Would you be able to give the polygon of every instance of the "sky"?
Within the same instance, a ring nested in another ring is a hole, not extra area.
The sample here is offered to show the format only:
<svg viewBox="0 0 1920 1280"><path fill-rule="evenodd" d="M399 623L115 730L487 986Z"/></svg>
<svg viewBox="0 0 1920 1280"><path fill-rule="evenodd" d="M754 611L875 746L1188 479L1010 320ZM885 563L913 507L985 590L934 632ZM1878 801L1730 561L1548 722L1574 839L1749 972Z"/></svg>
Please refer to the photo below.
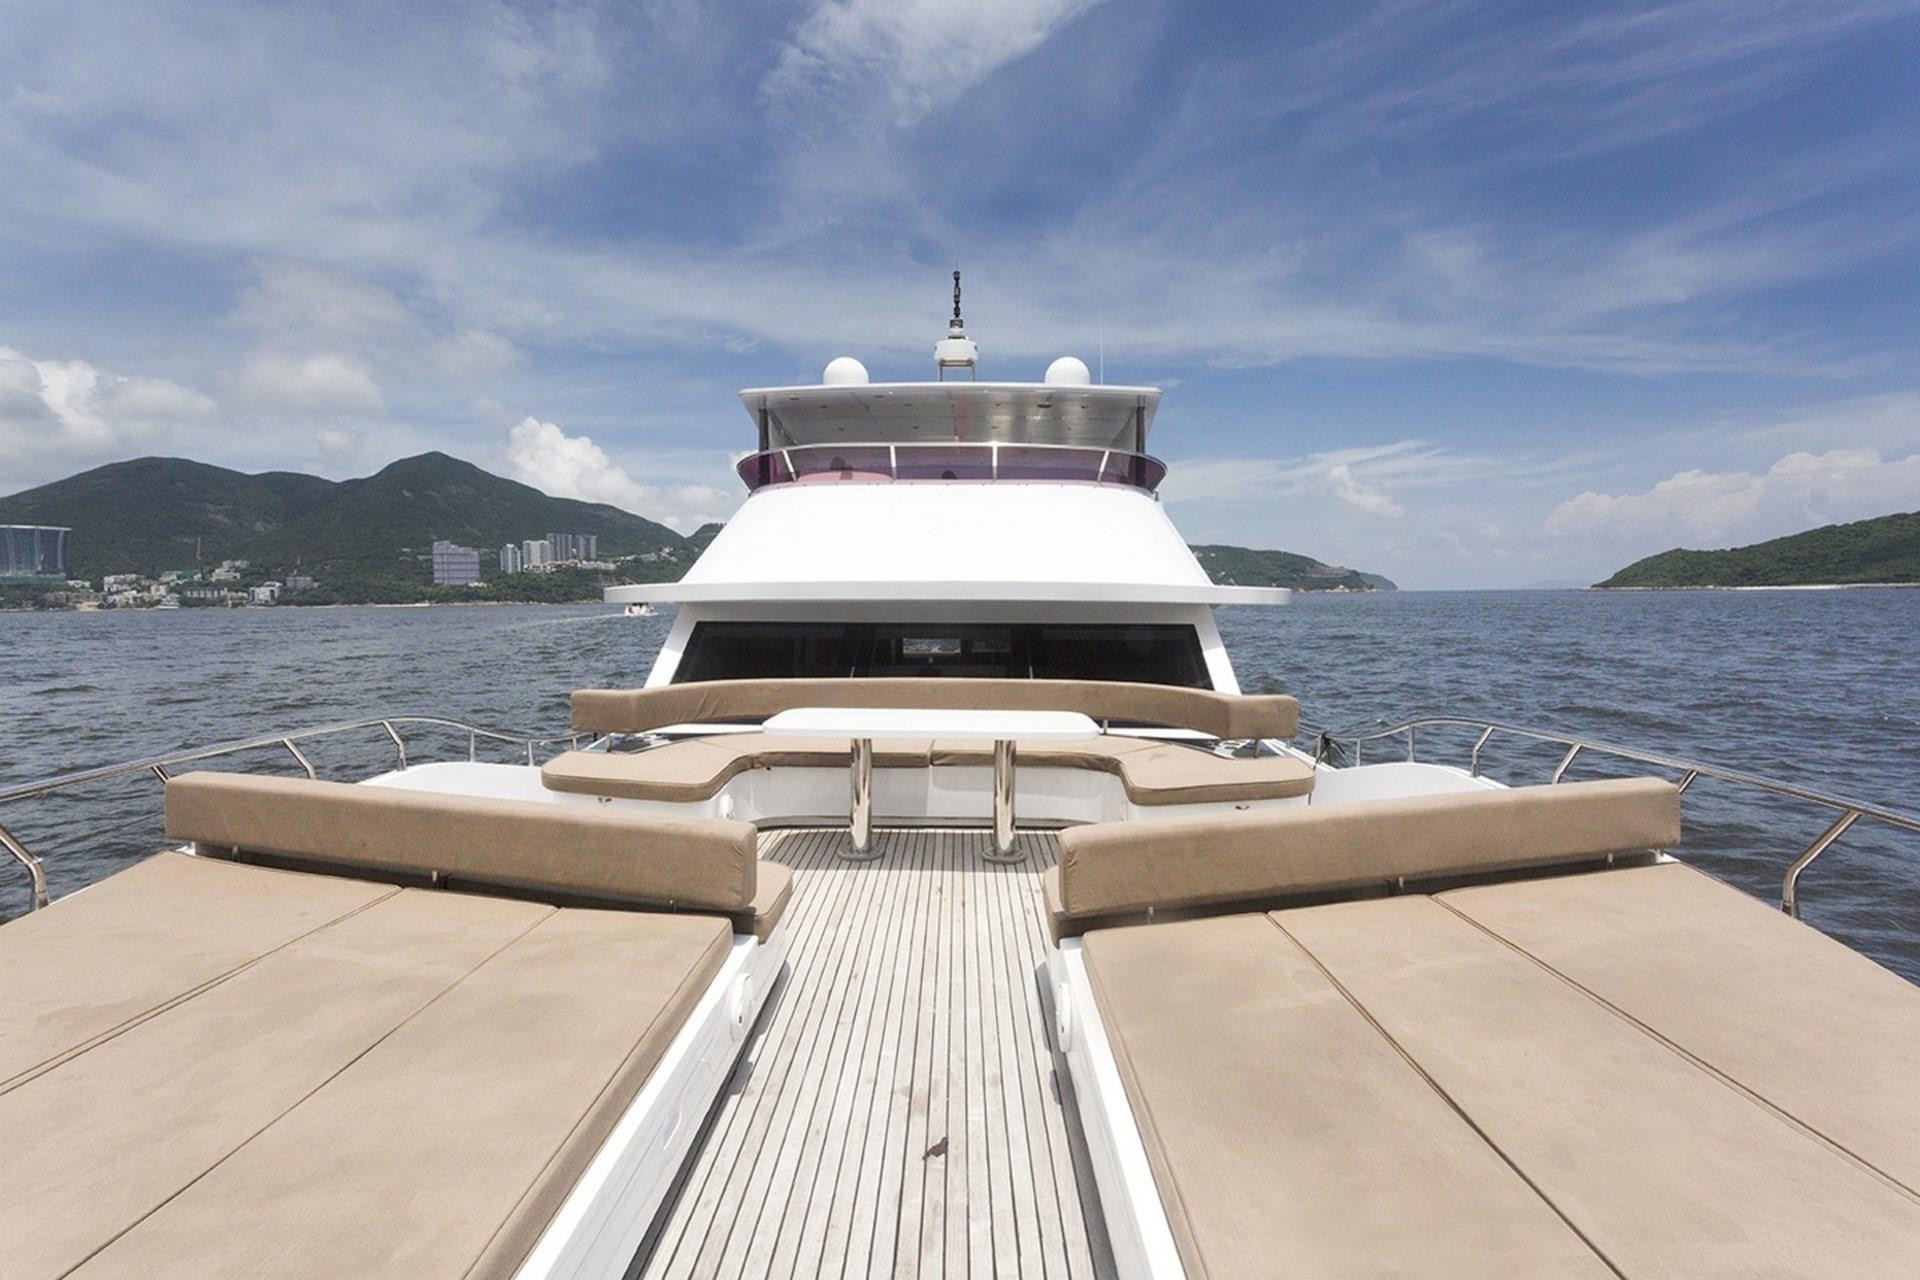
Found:
<svg viewBox="0 0 1920 1280"><path fill-rule="evenodd" d="M147 453L345 478L434 447L561 495L611 502L688 530L738 507L730 460L753 443L738 387L813 381L832 356L857 355L880 381L928 379L957 264L985 378L1036 381L1054 355L1079 354L1111 381L1166 388L1150 447L1172 466L1162 497L1188 540L1284 548L1432 589L1589 582L1668 546L1719 547L1920 506L1920 2L1168 4L1152 0L822 0L576 4L0 3L0 493Z"/></svg>

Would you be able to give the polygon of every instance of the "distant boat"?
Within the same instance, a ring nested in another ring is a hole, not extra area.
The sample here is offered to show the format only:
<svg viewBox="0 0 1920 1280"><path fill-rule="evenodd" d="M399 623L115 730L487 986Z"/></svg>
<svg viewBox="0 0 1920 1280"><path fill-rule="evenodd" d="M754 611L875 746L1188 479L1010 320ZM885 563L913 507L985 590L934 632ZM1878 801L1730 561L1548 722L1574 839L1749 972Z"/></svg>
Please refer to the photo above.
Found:
<svg viewBox="0 0 1920 1280"><path fill-rule="evenodd" d="M655 611L650 603L638 603L636 604L628 604L623 611L623 617L643 617L653 615Z"/></svg>

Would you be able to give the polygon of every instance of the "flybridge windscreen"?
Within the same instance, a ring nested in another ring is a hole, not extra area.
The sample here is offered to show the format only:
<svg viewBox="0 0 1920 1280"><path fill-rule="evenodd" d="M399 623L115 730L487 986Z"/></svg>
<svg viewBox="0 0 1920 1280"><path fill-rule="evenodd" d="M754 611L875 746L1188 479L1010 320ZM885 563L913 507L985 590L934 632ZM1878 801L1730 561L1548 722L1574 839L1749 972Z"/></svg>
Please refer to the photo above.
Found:
<svg viewBox="0 0 1920 1280"><path fill-rule="evenodd" d="M1186 625L1064 624L796 623L702 622L696 624L673 678L675 683L750 678L924 677L1043 678L1130 681L1198 688L1211 688L1197 632Z"/></svg>

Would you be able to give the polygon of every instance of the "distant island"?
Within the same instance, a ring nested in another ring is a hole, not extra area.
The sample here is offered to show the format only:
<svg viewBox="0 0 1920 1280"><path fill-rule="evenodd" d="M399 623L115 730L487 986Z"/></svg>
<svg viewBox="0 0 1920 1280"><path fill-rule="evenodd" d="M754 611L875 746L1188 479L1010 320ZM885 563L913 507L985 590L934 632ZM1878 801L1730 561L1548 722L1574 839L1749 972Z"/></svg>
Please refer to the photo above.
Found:
<svg viewBox="0 0 1920 1280"><path fill-rule="evenodd" d="M1829 585L1891 585L1920 583L1920 511L1822 527L1740 548L1710 551L1674 549L1639 560L1595 586L1603 589L1778 587Z"/></svg>
<svg viewBox="0 0 1920 1280"><path fill-rule="evenodd" d="M1326 564L1302 554L1276 550L1258 550L1228 545L1202 544L1190 548L1215 583L1225 585L1285 587L1305 591L1396 591L1396 584L1383 576Z"/></svg>
<svg viewBox="0 0 1920 1280"><path fill-rule="evenodd" d="M63 565L0 568L0 606L19 608L210 607L289 605L596 601L606 585L678 580L722 527L711 523L688 535L611 505L557 498L437 451L395 461L372 476L338 482L294 472L245 473L186 459L151 457L113 463L0 499L0 524L66 527ZM1318 590L1392 590L1392 582L1289 552L1202 545L1193 549L1216 583Z"/></svg>

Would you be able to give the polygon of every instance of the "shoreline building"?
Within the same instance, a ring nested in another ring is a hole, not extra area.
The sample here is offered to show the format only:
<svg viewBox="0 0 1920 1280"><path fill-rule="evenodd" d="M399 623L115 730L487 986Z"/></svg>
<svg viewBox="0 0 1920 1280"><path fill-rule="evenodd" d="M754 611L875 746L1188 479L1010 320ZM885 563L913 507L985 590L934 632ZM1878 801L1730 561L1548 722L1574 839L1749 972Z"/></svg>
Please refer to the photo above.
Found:
<svg viewBox="0 0 1920 1280"><path fill-rule="evenodd" d="M479 569L479 552L477 548L464 546L448 541L434 541L432 548L432 561L433 583L437 586L459 586L470 585L481 580Z"/></svg>
<svg viewBox="0 0 1920 1280"><path fill-rule="evenodd" d="M534 570L548 564L553 558L550 540L525 540L522 545L524 570Z"/></svg>
<svg viewBox="0 0 1920 1280"><path fill-rule="evenodd" d="M28 525L0 525L0 583L30 585L65 583L67 576L65 561L66 540L71 527Z"/></svg>
<svg viewBox="0 0 1920 1280"><path fill-rule="evenodd" d="M525 558L521 547L511 542L500 547L498 559L499 572L504 575L524 572Z"/></svg>

